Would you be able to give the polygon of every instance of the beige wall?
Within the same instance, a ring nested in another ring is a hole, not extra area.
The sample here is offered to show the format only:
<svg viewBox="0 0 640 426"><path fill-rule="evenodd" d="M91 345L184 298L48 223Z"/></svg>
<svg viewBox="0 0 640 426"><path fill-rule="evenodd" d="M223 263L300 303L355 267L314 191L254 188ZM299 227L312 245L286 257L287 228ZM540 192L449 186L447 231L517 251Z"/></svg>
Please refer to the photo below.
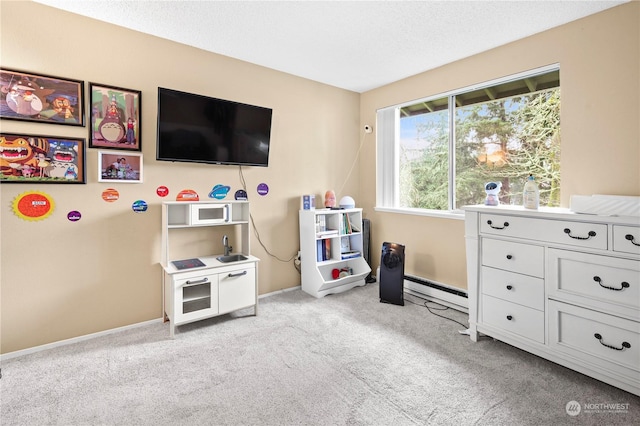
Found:
<svg viewBox="0 0 640 426"><path fill-rule="evenodd" d="M97 182L97 150L88 149L86 185L0 185L1 262L0 267L1 353L8 352L161 317L160 256L160 202L155 190L160 184L169 186L171 200L180 189L193 188L204 198L214 184L223 183L239 190L238 167L179 164L155 162L156 89L161 86L274 108L273 143L270 168L244 168L253 214L260 236L270 252L282 259L290 259L298 250L297 212L301 193L314 193L320 198L329 187L353 196L373 223L372 259L375 268L380 245L388 240L407 244L406 272L466 289L463 221L375 212L375 134L363 136L362 125L375 125L376 109L557 62L561 65L563 154L562 204L568 205L569 195L600 193L640 195L639 102L640 4L631 3L360 95L141 34L32 3L0 2L0 66L140 90L142 94L144 184L117 186L122 198L111 205L101 200L101 191L112 185ZM299 276L291 264L271 258L252 235L252 253L262 259L259 266L260 294L299 285ZM11 214L10 203L19 193L32 190L44 191L53 197L57 209L49 219L29 223ZM87 128L5 121L0 124L4 132L86 137ZM149 202L148 213L133 214L130 204L139 198ZM359 142L363 143L360 161L345 184ZM267 197L257 196L255 186L264 181L272 188ZM84 217L75 224L66 220L67 211L80 210Z"/></svg>
<svg viewBox="0 0 640 426"><path fill-rule="evenodd" d="M171 201L182 188L195 189L203 200L215 184L231 185L231 195L241 187L238 167L155 162L157 87L160 86L273 108L272 144L269 168L243 167L253 217L262 241L272 254L287 261L297 254L299 195L312 192L320 198L329 187L358 198L358 169L344 183L360 142L359 95L354 93L124 29L34 3L1 2L1 28L0 63L3 67L75 79L142 91L142 144L144 159L144 184L115 185L97 182L97 149L87 149L87 185L32 185L4 184L0 185L1 257L1 353L9 352L161 317L160 216L162 199L155 194L159 185L169 186ZM270 258L252 233L251 248L259 262L259 290L261 294L300 285L300 276L291 263ZM50 194L56 205L53 215L42 221L28 222L13 215L9 204L20 193L35 190ZM87 138L88 128L4 120L0 125L3 132ZM100 198L103 190L114 185L122 195L116 203L106 203ZM134 213L130 205L140 198L150 204L147 213ZM257 196L256 185L264 181L271 187L268 196ZM82 212L82 219L74 224L65 218L72 209ZM212 238L213 249L223 250L219 238Z"/></svg>
<svg viewBox="0 0 640 426"><path fill-rule="evenodd" d="M562 169L561 204L568 208L571 195L607 194L640 195L640 33L640 3L633 2L468 58L362 94L360 104L361 123L375 124L376 109L448 91L554 63L560 63L562 100L561 113L562 143ZM372 221L372 247L378 248L387 240L405 244L407 252L405 272L466 289L464 241L464 223L458 220L411 216L374 211L376 191L375 182L375 144L363 148L360 181L361 204Z"/></svg>

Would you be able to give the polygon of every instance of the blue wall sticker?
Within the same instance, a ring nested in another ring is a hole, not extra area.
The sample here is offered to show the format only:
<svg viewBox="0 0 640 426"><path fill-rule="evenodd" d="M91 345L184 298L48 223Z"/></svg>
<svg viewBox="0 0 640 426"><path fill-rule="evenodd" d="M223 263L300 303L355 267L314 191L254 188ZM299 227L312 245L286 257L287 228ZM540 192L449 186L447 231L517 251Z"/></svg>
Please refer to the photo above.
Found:
<svg viewBox="0 0 640 426"><path fill-rule="evenodd" d="M209 194L209 198L214 198L220 200L225 198L230 190L230 188L231 187L218 184L214 186Z"/></svg>
<svg viewBox="0 0 640 426"><path fill-rule="evenodd" d="M141 200L137 200L132 204L132 208L134 212L139 213L146 212L148 207L147 203L145 201Z"/></svg>
<svg viewBox="0 0 640 426"><path fill-rule="evenodd" d="M246 191L241 189L242 190L237 190L235 193L235 200L240 201L246 201L248 200L248 196Z"/></svg>

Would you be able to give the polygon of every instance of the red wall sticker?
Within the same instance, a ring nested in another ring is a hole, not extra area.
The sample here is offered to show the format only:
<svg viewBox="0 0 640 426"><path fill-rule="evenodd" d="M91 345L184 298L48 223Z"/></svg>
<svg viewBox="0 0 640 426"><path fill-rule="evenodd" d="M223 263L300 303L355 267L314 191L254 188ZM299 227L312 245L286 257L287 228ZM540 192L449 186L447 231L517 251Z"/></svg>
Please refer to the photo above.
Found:
<svg viewBox="0 0 640 426"><path fill-rule="evenodd" d="M13 209L15 214L19 217L28 221L35 221L42 220L51 215L54 209L55 205L50 196L42 192L36 191L30 191L21 194L16 197L13 202Z"/></svg>

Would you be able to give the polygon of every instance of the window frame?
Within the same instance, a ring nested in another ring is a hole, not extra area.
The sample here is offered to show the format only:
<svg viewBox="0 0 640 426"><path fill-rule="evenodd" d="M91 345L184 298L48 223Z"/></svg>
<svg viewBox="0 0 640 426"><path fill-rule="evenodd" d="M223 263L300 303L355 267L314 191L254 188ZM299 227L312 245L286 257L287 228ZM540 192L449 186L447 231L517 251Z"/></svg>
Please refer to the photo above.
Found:
<svg viewBox="0 0 640 426"><path fill-rule="evenodd" d="M464 220L464 212L461 208L451 209L455 195L455 116L456 110L450 106L455 104L455 97L462 94L506 83L556 71L560 72L560 63L555 63L544 66L438 94L401 103L381 108L376 111L376 184L376 200L375 211ZM399 147L398 141L400 136L399 116L402 108L422 102L427 102L448 97L449 107L449 149L448 210L441 210L399 207L399 159L398 155Z"/></svg>

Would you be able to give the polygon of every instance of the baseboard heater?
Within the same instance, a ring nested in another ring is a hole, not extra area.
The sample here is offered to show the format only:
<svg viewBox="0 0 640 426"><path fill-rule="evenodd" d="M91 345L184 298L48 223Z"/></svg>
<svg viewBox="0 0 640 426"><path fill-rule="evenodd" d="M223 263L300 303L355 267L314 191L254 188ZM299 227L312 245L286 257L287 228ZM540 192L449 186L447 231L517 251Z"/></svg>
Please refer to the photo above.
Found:
<svg viewBox="0 0 640 426"><path fill-rule="evenodd" d="M416 296L425 298L463 312L468 312L468 296L465 291L448 286L418 277L408 275L404 276L405 286L405 291Z"/></svg>

